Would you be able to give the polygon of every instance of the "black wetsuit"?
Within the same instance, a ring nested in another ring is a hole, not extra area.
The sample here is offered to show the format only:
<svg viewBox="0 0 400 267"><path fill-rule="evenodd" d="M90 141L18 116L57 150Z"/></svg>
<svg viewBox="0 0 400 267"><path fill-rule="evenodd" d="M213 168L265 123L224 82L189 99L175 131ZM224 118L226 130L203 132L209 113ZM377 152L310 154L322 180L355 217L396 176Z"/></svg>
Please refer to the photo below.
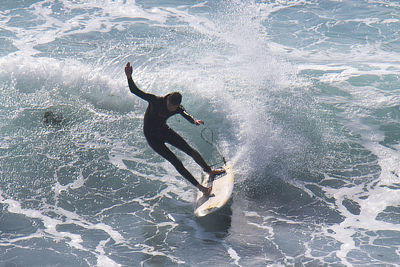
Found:
<svg viewBox="0 0 400 267"><path fill-rule="evenodd" d="M176 114L181 114L185 119L194 124L195 120L185 110L181 104L173 113L167 109L166 97L161 97L141 91L135 84L131 77L128 80L129 87L131 92L149 103L144 116L144 134L151 148L171 163L184 178L191 182L195 186L199 185L197 181L184 166L180 160L172 152L164 143L168 143L178 148L193 158L197 164L201 166L205 172L210 172L211 168L207 164L201 156L198 151L189 146L187 142L166 124L168 118Z"/></svg>

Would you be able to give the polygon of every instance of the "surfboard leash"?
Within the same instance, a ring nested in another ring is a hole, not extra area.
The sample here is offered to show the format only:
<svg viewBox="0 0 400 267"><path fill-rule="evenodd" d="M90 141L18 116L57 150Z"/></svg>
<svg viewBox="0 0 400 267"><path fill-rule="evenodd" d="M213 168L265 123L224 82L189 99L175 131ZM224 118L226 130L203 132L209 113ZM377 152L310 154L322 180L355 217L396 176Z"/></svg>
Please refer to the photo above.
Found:
<svg viewBox="0 0 400 267"><path fill-rule="evenodd" d="M214 134L213 130L206 126L204 126L204 127L201 131L201 137L205 142L214 147L221 158L224 164L225 166L226 164L226 160L222 153L220 151L219 147L215 144L214 139ZM211 141L204 136L204 133L206 130L210 131L211 135ZM210 166L213 167L221 164L221 162L218 162L212 165Z"/></svg>
<svg viewBox="0 0 400 267"><path fill-rule="evenodd" d="M209 166L212 167L222 164L220 163L223 163L225 166L227 162L225 158L221 152L220 151L219 147L215 144L214 139L214 134L213 130L208 127L203 125L204 126L200 133L201 137L205 142L214 147L221 158L223 162L218 162L216 163ZM211 135L211 141L207 139L204 135L204 133L206 130L210 131ZM176 116L175 118L179 123L180 121Z"/></svg>

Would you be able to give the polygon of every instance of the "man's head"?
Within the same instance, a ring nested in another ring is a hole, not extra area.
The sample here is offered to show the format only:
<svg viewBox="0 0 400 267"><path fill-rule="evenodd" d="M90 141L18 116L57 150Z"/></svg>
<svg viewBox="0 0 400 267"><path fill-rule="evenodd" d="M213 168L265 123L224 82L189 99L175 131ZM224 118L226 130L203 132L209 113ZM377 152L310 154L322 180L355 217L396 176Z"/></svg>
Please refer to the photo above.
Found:
<svg viewBox="0 0 400 267"><path fill-rule="evenodd" d="M176 105L179 106L181 103L182 97L181 93L177 92L173 92L168 95L169 100L170 98L170 102L172 105Z"/></svg>
<svg viewBox="0 0 400 267"><path fill-rule="evenodd" d="M178 108L181 103L182 97L181 93L178 92L174 92L169 94L166 96L167 103L167 107L170 111L174 111Z"/></svg>

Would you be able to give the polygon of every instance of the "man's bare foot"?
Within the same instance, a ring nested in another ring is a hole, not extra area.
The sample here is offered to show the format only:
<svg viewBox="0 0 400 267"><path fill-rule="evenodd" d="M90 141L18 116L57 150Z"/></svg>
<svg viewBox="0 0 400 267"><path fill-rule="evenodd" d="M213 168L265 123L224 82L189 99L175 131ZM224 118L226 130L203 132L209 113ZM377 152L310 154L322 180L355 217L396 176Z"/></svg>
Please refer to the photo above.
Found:
<svg viewBox="0 0 400 267"><path fill-rule="evenodd" d="M208 188L203 186L199 184L198 184L197 188L206 196L210 196L212 190L212 186L208 187Z"/></svg>
<svg viewBox="0 0 400 267"><path fill-rule="evenodd" d="M208 173L210 175L208 176L213 176L220 175L226 172L224 168L220 167L222 168L218 168L213 170Z"/></svg>

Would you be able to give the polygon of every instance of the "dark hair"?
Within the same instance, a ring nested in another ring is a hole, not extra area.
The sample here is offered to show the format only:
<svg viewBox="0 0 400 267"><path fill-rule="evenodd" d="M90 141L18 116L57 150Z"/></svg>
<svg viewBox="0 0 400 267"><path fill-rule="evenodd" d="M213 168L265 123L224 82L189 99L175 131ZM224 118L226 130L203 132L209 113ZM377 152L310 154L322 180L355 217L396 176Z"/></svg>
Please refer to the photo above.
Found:
<svg viewBox="0 0 400 267"><path fill-rule="evenodd" d="M173 93L168 94L170 103L173 105L180 105L182 98L182 97L181 93L177 92L173 92Z"/></svg>

